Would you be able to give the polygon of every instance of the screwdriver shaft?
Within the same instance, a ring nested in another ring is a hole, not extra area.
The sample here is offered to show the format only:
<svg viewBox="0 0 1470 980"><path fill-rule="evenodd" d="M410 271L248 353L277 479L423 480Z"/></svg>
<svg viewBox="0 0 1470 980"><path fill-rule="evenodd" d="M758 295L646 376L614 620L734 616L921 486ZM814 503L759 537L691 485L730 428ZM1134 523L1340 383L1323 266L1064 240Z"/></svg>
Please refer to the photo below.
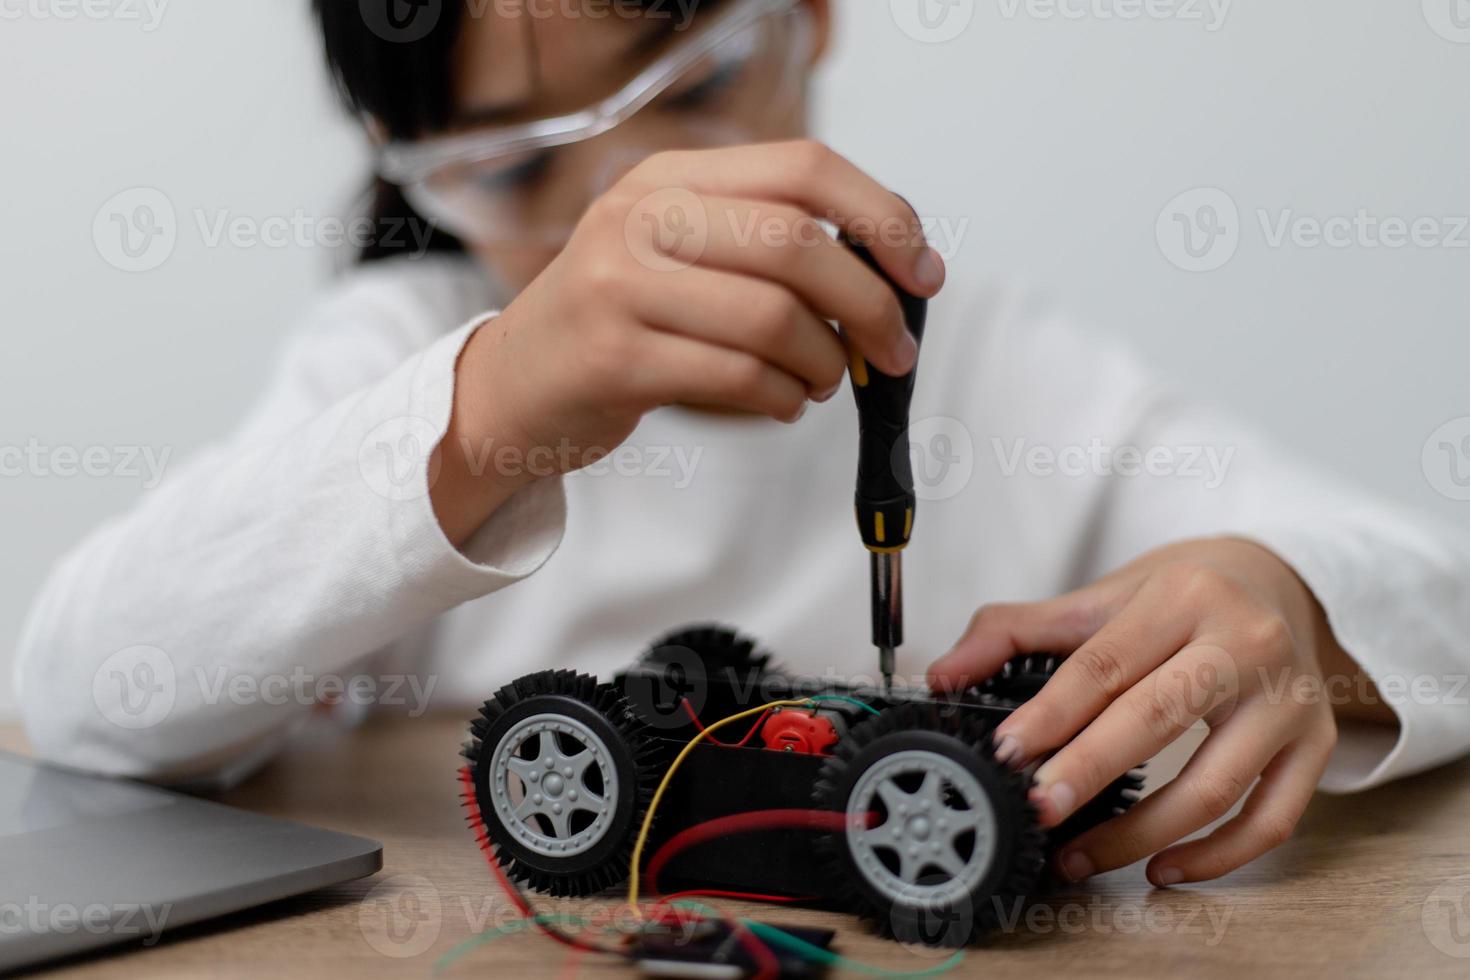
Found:
<svg viewBox="0 0 1470 980"><path fill-rule="evenodd" d="M895 650L903 641L902 590L902 573L901 554L897 552L886 553L872 552L871 556L872 628L873 642L879 649L880 670L884 677L885 689L891 690L895 666Z"/></svg>

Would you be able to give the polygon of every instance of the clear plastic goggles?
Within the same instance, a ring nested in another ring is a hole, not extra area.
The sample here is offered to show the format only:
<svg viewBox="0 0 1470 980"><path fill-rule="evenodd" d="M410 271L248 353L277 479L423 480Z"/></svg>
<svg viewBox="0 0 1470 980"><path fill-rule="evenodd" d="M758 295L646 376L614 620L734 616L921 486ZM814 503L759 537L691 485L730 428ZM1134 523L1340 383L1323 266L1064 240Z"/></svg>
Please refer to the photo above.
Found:
<svg viewBox="0 0 1470 980"><path fill-rule="evenodd" d="M378 148L376 170L383 179L401 186L408 201L425 217L468 243L562 246L589 203L644 157L658 150L720 146L766 138L765 130L799 107L803 61L810 52L810 26L797 0L736 0L637 70L625 87L597 104L563 116L410 142L390 142Z"/></svg>

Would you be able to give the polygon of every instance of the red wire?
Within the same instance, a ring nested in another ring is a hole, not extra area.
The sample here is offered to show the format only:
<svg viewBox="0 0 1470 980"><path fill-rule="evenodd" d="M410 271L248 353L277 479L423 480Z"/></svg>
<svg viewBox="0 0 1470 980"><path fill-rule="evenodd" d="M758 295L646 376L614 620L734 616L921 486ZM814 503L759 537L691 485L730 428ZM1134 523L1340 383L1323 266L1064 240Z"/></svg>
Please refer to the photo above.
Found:
<svg viewBox="0 0 1470 980"><path fill-rule="evenodd" d="M656 903L655 908L666 905L681 899L707 897L773 903L793 903L812 900L817 896L790 896L712 889L695 889L677 892L663 897Z"/></svg>
<svg viewBox="0 0 1470 980"><path fill-rule="evenodd" d="M706 740L718 746L725 747L745 747L760 729L771 711L767 709L758 716L755 723L747 733L738 743L726 743L706 734ZM706 733L706 729L688 699L684 697L681 701L681 705L698 731L702 734Z"/></svg>
<svg viewBox="0 0 1470 980"><path fill-rule="evenodd" d="M840 812L806 809L774 809L736 814L711 820L680 831L663 844L650 861L644 875L650 891L657 891L657 881L660 873L670 860L682 851L715 838L732 834L774 829L805 829L841 831L846 827L846 815Z"/></svg>

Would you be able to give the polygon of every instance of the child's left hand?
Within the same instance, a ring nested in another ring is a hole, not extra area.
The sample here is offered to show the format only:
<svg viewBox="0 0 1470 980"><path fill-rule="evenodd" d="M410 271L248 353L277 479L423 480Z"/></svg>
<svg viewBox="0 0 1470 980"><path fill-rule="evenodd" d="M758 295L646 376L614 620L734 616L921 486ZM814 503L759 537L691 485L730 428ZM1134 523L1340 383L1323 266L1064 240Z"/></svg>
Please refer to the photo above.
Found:
<svg viewBox="0 0 1470 980"><path fill-rule="evenodd" d="M962 640L929 670L936 691L988 677L1021 651L1070 654L1041 692L1004 721L995 732L998 757L1017 767L1057 750L1036 772L1032 798L1046 827L1053 827L1129 769L1151 758L1203 718L1211 733L1177 778L1116 818L1064 846L1056 864L1073 881L1154 855L1146 874L1156 886L1215 878L1252 860L1289 838L1318 783L1336 739L1335 719L1328 698L1295 696L1304 689L1320 692L1323 667L1345 660L1313 595L1291 569L1267 549L1242 540L1220 539L1187 542L1157 550L1079 591L1040 603L988 606L977 612ZM1239 813L1202 840L1175 843L1228 813L1258 778L1262 779Z"/></svg>

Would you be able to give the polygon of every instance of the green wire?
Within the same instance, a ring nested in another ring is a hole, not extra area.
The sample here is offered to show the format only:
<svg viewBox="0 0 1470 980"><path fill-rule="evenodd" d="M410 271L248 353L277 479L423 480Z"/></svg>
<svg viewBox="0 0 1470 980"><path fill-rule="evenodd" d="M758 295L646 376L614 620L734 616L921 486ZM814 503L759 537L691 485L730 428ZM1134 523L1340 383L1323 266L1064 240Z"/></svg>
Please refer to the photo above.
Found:
<svg viewBox="0 0 1470 980"><path fill-rule="evenodd" d="M914 972L889 970L847 958L785 932L776 927L742 918L738 922L769 945L780 946L808 961L851 970L869 975L898 980L902 978L922 978L940 975L954 968L964 959L964 951L957 951L944 962L926 970ZM717 909L691 900L677 900L671 905L689 908L708 918L719 920L726 919Z"/></svg>
<svg viewBox="0 0 1470 980"><path fill-rule="evenodd" d="M865 710L874 715L880 715L881 712L866 703L854 698L846 696L829 694L812 696L807 700L818 701L837 701L849 703Z"/></svg>
<svg viewBox="0 0 1470 980"><path fill-rule="evenodd" d="M533 919L528 918L513 921L505 926L484 931L459 944L434 962L433 973L441 973L447 970L457 961L471 951L494 940L522 931L532 924ZM545 915L537 917L543 922L553 922L560 925L586 926L586 920L571 916L556 916Z"/></svg>
<svg viewBox="0 0 1470 980"><path fill-rule="evenodd" d="M801 939L775 927L741 918L742 925L770 944L780 946L809 960L874 976L889 978L920 978L936 976L948 972L964 960L964 951L957 951L944 962L926 970L914 972L889 970L847 958Z"/></svg>

